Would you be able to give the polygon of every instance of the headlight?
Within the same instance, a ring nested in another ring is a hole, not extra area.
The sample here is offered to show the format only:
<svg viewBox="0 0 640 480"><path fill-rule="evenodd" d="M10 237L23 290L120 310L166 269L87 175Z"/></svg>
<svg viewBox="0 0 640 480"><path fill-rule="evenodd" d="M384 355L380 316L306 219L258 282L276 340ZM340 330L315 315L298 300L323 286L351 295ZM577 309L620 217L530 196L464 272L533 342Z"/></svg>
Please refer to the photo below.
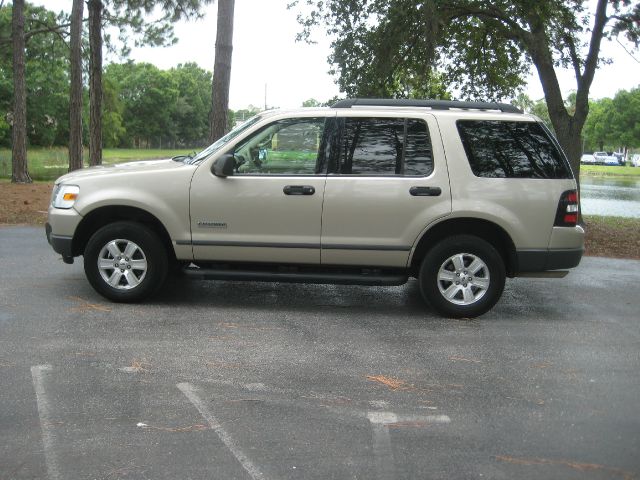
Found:
<svg viewBox="0 0 640 480"><path fill-rule="evenodd" d="M55 208L66 209L70 209L74 204L79 194L80 190L78 186L72 185L65 185L59 184L55 189L52 196L52 206Z"/></svg>

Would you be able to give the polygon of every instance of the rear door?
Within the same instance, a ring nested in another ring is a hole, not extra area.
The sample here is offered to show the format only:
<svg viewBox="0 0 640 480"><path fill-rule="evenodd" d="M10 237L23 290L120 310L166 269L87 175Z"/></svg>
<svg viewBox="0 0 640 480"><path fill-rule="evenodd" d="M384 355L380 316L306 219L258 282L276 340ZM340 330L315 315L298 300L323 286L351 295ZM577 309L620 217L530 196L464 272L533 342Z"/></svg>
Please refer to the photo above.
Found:
<svg viewBox="0 0 640 480"><path fill-rule="evenodd" d="M334 153L326 183L322 218L321 259L324 264L406 267L413 244L427 225L451 213L451 197L447 166L436 120L432 115L426 114L398 118L397 114L384 114L373 116L369 113L347 111L338 113L338 149Z"/></svg>

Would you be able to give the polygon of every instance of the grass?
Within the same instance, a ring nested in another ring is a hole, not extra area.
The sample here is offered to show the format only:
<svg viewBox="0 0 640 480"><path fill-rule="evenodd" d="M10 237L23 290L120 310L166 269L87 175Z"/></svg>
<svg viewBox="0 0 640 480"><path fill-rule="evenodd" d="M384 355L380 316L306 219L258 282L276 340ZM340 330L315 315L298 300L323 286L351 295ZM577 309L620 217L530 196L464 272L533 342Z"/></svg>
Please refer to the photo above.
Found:
<svg viewBox="0 0 640 480"><path fill-rule="evenodd" d="M53 148L29 148L27 154L29 173L34 180L47 181L54 180L68 171L68 150L62 146ZM103 164L112 164L133 161L166 158L181 154L191 153L194 149L163 150L157 149L103 149ZM11 178L11 149L0 149L0 178ZM88 151L86 148L84 152L85 165L88 166Z"/></svg>
<svg viewBox="0 0 640 480"><path fill-rule="evenodd" d="M616 176L633 177L640 176L640 167L622 166L591 165L581 165L580 170L580 175L593 176Z"/></svg>

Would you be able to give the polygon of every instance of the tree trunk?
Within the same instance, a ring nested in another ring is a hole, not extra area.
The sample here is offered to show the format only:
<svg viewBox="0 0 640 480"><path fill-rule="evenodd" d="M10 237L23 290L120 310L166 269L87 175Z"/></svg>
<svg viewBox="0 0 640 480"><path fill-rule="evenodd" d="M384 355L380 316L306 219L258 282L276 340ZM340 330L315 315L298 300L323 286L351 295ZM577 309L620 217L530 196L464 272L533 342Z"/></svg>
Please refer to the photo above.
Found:
<svg viewBox="0 0 640 480"><path fill-rule="evenodd" d="M89 0L88 4L89 16L90 69L90 106L89 135L90 165L100 165L102 162L102 99L103 95L102 84L102 13L103 5L101 0Z"/></svg>
<svg viewBox="0 0 640 480"><path fill-rule="evenodd" d="M27 139L26 134L26 94L25 63L24 0L14 0L12 12L12 35L13 57L13 88L14 100L12 134L12 183L32 183L28 172L26 143Z"/></svg>
<svg viewBox="0 0 640 480"><path fill-rule="evenodd" d="M569 121L554 122L554 127L558 141L566 155L573 171L576 176L576 180L579 180L580 159L582 154L582 136L581 138L582 125L578 128L569 116Z"/></svg>
<svg viewBox="0 0 640 480"><path fill-rule="evenodd" d="M229 98L230 77L231 73L234 9L234 0L219 0L218 9L217 32L215 50L215 59L212 86L212 101L211 110L209 115L210 127L209 141L212 143L224 135L227 131L227 122Z"/></svg>
<svg viewBox="0 0 640 480"><path fill-rule="evenodd" d="M70 54L70 113L69 117L70 127L69 152L69 171L80 169L83 167L82 123L82 96L83 92L82 83L82 53L81 49L82 37L82 25L84 0L73 0L71 19Z"/></svg>

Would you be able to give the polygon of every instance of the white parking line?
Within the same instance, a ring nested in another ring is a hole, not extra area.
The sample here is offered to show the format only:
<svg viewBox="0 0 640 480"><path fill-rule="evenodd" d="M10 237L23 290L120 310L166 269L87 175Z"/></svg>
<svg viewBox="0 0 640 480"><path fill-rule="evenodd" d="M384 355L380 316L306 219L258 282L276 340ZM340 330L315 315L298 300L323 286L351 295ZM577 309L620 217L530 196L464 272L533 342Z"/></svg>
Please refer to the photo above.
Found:
<svg viewBox="0 0 640 480"><path fill-rule="evenodd" d="M389 430L387 425L398 421L398 417L394 413L388 412L368 412L367 417L371 423L373 436L373 451L379 480L395 479L395 466Z"/></svg>
<svg viewBox="0 0 640 480"><path fill-rule="evenodd" d="M195 407L215 432L223 443L227 447L253 480L262 480L265 478L259 470L238 447L230 436L198 396L193 386L188 383L180 383L176 385Z"/></svg>
<svg viewBox="0 0 640 480"><path fill-rule="evenodd" d="M31 371L37 403L39 417L42 435L45 459L49 480L57 480L61 478L53 446L54 435L52 431L50 409L47 395L44 386L44 382L45 372L50 371L52 368L50 364L31 366Z"/></svg>
<svg viewBox="0 0 640 480"><path fill-rule="evenodd" d="M450 423L450 418L446 415L419 416L409 415L398 415L392 412L369 411L366 416L370 422L372 427L373 441L373 451L375 458L378 480L396 479L395 466L390 434L389 430L389 426L405 422L415 422L418 424L445 424Z"/></svg>

